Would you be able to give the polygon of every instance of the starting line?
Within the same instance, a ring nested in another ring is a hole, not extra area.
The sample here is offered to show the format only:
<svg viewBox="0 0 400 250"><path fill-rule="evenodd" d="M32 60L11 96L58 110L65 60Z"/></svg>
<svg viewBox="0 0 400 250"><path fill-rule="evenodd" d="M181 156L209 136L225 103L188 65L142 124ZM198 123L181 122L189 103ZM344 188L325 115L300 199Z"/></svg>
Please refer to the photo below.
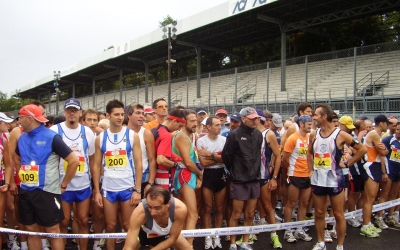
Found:
<svg viewBox="0 0 400 250"><path fill-rule="evenodd" d="M220 235L222 236L229 235L247 234L265 232L282 230L297 227L311 226L314 225L314 220L308 220L304 221L273 224L269 224L254 226L223 228L202 229L194 230L182 230L181 234L185 237L200 237ZM19 234L34 236L40 236L54 238L86 238L90 239L113 238L126 238L126 233L95 234L58 234L35 232L31 232L9 229L0 227L0 233ZM375 212L399 205L400 205L400 198L395 200L390 201L379 204L373 206L373 212ZM362 215L362 210L361 209L351 212L345 213L345 218L348 219ZM325 222L330 223L335 221L334 217L328 217Z"/></svg>

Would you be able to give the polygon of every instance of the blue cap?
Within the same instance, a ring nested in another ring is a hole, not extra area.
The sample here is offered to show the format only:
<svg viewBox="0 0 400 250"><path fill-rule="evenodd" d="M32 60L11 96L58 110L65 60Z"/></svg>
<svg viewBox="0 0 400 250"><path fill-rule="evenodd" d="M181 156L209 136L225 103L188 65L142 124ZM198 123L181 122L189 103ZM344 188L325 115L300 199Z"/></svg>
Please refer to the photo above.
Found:
<svg viewBox="0 0 400 250"><path fill-rule="evenodd" d="M234 121L240 122L241 121L241 117L240 113L236 112L234 113L230 116L231 121L232 120L236 120Z"/></svg>
<svg viewBox="0 0 400 250"><path fill-rule="evenodd" d="M265 113L260 109L256 109L257 114L259 115L261 120L265 121L266 119Z"/></svg>
<svg viewBox="0 0 400 250"><path fill-rule="evenodd" d="M64 109L66 109L70 107L73 107L79 110L83 109L82 108L81 104L79 100L74 98L69 98L71 99L67 99L64 104Z"/></svg>

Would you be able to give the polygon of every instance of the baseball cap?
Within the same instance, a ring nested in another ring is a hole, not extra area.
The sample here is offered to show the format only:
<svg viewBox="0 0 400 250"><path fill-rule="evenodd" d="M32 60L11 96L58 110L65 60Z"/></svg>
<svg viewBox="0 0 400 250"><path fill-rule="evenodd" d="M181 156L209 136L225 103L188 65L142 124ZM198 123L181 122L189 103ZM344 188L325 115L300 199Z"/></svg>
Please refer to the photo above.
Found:
<svg viewBox="0 0 400 250"><path fill-rule="evenodd" d="M266 120L266 117L264 112L260 109L256 109L257 114L259 115L261 120L264 121Z"/></svg>
<svg viewBox="0 0 400 250"><path fill-rule="evenodd" d="M298 117L297 121L300 122L304 122L302 123L308 122L312 122L312 120L310 116L308 115L303 115L299 117Z"/></svg>
<svg viewBox="0 0 400 250"><path fill-rule="evenodd" d="M200 108L196 108L195 111L197 114L202 113L207 113L203 107L198 107Z"/></svg>
<svg viewBox="0 0 400 250"><path fill-rule="evenodd" d="M344 125L349 129L355 129L355 126L353 124L353 119L349 116L343 116L339 119L339 123L343 124Z"/></svg>
<svg viewBox="0 0 400 250"><path fill-rule="evenodd" d="M154 110L151 108L145 108L144 111L144 115L154 113Z"/></svg>
<svg viewBox="0 0 400 250"><path fill-rule="evenodd" d="M64 109L66 109L70 107L77 108L75 109L81 110L82 108L81 104L79 100L74 98L69 98L71 99L67 99L64 104Z"/></svg>
<svg viewBox="0 0 400 250"><path fill-rule="evenodd" d="M22 107L19 112L19 117L23 116L27 117L31 117L38 121L42 123L48 122L48 121L42 114L40 107L33 104L29 104Z"/></svg>
<svg viewBox="0 0 400 250"><path fill-rule="evenodd" d="M240 122L241 121L241 117L240 113L236 112L234 113L230 116L230 119L236 121L236 122Z"/></svg>
<svg viewBox="0 0 400 250"><path fill-rule="evenodd" d="M224 109L218 109L215 114L215 115L222 114L228 115L228 112Z"/></svg>
<svg viewBox="0 0 400 250"><path fill-rule="evenodd" d="M7 116L2 112L0 112L0 121L2 121L7 123L11 123L16 119L10 118Z"/></svg>
<svg viewBox="0 0 400 250"><path fill-rule="evenodd" d="M379 114L381 115L379 115L374 118L374 122L376 125L380 123L380 122L384 122L388 124L392 124L385 115Z"/></svg>
<svg viewBox="0 0 400 250"><path fill-rule="evenodd" d="M258 118L260 116L257 113L257 112L254 108L250 107L247 107L243 108L240 112L241 117L246 117L250 119Z"/></svg>
<svg viewBox="0 0 400 250"><path fill-rule="evenodd" d="M277 113L273 113L272 121L275 126L279 128L282 127L283 127L282 117L278 114Z"/></svg>

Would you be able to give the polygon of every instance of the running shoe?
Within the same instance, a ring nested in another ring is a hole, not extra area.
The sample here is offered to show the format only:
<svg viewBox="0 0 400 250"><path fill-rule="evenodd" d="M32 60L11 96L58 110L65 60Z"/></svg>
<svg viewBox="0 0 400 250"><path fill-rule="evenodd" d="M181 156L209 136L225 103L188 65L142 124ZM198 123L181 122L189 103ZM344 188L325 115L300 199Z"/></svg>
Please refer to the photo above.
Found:
<svg viewBox="0 0 400 250"><path fill-rule="evenodd" d="M240 246L239 250L253 250L253 248L248 244L244 243Z"/></svg>
<svg viewBox="0 0 400 250"><path fill-rule="evenodd" d="M369 226L372 231L378 234L382 232L382 229L376 227L372 224L369 225Z"/></svg>
<svg viewBox="0 0 400 250"><path fill-rule="evenodd" d="M381 218L379 218L375 219L375 223L377 226L379 228L384 230L389 228L385 223L383 220L382 216Z"/></svg>
<svg viewBox="0 0 400 250"><path fill-rule="evenodd" d="M330 230L328 230L332 238L337 239L337 233L335 228L334 228Z"/></svg>
<svg viewBox="0 0 400 250"><path fill-rule="evenodd" d="M116 240L116 244L120 244L120 243L124 242L125 239L121 238L117 238Z"/></svg>
<svg viewBox="0 0 400 250"><path fill-rule="evenodd" d="M391 226L400 227L400 223L399 222L395 220L394 216L388 216L385 218L385 222L386 224Z"/></svg>
<svg viewBox="0 0 400 250"><path fill-rule="evenodd" d="M230 240L230 235L226 235L224 240L227 242L231 241Z"/></svg>
<svg viewBox="0 0 400 250"><path fill-rule="evenodd" d="M100 241L99 245L100 247L104 247L105 245L105 238L101 238Z"/></svg>
<svg viewBox="0 0 400 250"><path fill-rule="evenodd" d="M277 201L277 203L275 209L278 210L282 210L283 209L283 205L281 201Z"/></svg>
<svg viewBox="0 0 400 250"><path fill-rule="evenodd" d="M361 226L362 224L355 218L350 218L352 219L347 219L347 223L351 226L357 228Z"/></svg>
<svg viewBox="0 0 400 250"><path fill-rule="evenodd" d="M95 246L97 247L93 248L93 250L101 250L103 249L99 246Z"/></svg>
<svg viewBox="0 0 400 250"><path fill-rule="evenodd" d="M344 250L343 244L342 246L337 245L339 246L336 247L336 250Z"/></svg>
<svg viewBox="0 0 400 250"><path fill-rule="evenodd" d="M278 235L275 235L271 237L271 243L274 249L282 249L282 244L280 243Z"/></svg>
<svg viewBox="0 0 400 250"><path fill-rule="evenodd" d="M283 221L283 219L276 214L278 213L275 213L275 222L278 223L282 223Z"/></svg>
<svg viewBox="0 0 400 250"><path fill-rule="evenodd" d="M237 246L235 244L234 246L230 246L229 250L237 250Z"/></svg>
<svg viewBox="0 0 400 250"><path fill-rule="evenodd" d="M399 214L395 213L393 215L394 220L397 222L399 222Z"/></svg>
<svg viewBox="0 0 400 250"><path fill-rule="evenodd" d="M221 227L227 227L228 226L226 220L223 220L222 223Z"/></svg>
<svg viewBox="0 0 400 250"><path fill-rule="evenodd" d="M294 236L292 231L290 230L286 230L284 236L284 241L285 239L288 243L292 243L297 242L296 238Z"/></svg>
<svg viewBox="0 0 400 250"><path fill-rule="evenodd" d="M296 230L294 234L294 236L296 239L300 239L304 241L307 241L308 242L312 240L312 237L302 230Z"/></svg>
<svg viewBox="0 0 400 250"><path fill-rule="evenodd" d="M325 243L322 247L319 243L316 243L312 249L313 250L327 250Z"/></svg>
<svg viewBox="0 0 400 250"><path fill-rule="evenodd" d="M206 236L205 239L205 249L213 249L213 245L212 240L210 236Z"/></svg>
<svg viewBox="0 0 400 250"><path fill-rule="evenodd" d="M254 237L253 239L252 234L250 234L249 237L247 244L251 245L252 244L254 243ZM240 238L240 239L236 241L236 243L239 247L240 246L243 244L243 237Z"/></svg>
<svg viewBox="0 0 400 250"><path fill-rule="evenodd" d="M15 237L11 240L8 240L7 244L8 248L8 249L15 250L20 250L20 247L16 236L13 236Z"/></svg>
<svg viewBox="0 0 400 250"><path fill-rule="evenodd" d="M222 249L222 245L220 239L220 237L219 236L215 236L212 238L213 242L213 247L211 248L216 249Z"/></svg>
<svg viewBox="0 0 400 250"><path fill-rule="evenodd" d="M333 241L331 236L328 230L326 228L324 231L324 242L332 243L331 242Z"/></svg>
<svg viewBox="0 0 400 250"><path fill-rule="evenodd" d="M369 227L363 229L363 226L360 230L360 234L367 237L371 237L374 238L379 237L379 234L373 231L371 227L373 226L372 225L368 226Z"/></svg>

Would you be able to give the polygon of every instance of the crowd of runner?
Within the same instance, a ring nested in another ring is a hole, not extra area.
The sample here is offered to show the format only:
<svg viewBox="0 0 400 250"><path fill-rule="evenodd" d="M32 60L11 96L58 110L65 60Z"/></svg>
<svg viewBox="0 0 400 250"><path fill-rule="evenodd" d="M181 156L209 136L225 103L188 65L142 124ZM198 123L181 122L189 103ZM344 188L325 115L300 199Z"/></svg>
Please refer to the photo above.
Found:
<svg viewBox="0 0 400 250"><path fill-rule="evenodd" d="M180 233L183 229L234 227L239 225L248 226L315 219L316 240L309 235L307 227L297 227L285 230L283 239L279 238L275 231L270 232L272 248L282 248L281 240L289 242L304 241L316 241L313 250L325 250L326 244L336 239L338 250L343 249L347 225L358 227L362 236L375 237L390 226L399 227L399 206L372 215L373 204L399 199L400 181L400 123L396 118L378 115L371 120L363 116L354 121L349 115L338 117L328 105L313 106L308 103L299 104L296 115L285 120L278 114L248 107L231 114L220 108L214 114L209 114L202 106L192 110L179 106L170 110L165 100L161 98L154 101L151 108L136 103L128 106L117 100L107 102L105 114L92 109L84 110L79 100L71 98L64 102L64 115L54 117L46 116L44 103L36 102L22 107L16 118L9 113L0 113L0 226L32 232L88 234L93 233L114 233L119 226L127 235L126 239L95 239L93 249L98 250L105 245L107 249L115 249L115 244L125 241L124 249L138 249L142 246L150 246L154 249L192 249L194 238L183 238ZM0 241L13 250L40 249L65 249L66 239L23 235L9 234L0 237ZM257 238L257 234L246 234L239 239L235 236L205 236L203 249L222 249L221 240L230 241L229 250L250 249ZM345 219L344 212L362 209L364 216ZM73 239L81 250L88 249L88 238ZM329 216L335 217L335 223L326 225L325 220ZM283 218L276 214L280 209Z"/></svg>

